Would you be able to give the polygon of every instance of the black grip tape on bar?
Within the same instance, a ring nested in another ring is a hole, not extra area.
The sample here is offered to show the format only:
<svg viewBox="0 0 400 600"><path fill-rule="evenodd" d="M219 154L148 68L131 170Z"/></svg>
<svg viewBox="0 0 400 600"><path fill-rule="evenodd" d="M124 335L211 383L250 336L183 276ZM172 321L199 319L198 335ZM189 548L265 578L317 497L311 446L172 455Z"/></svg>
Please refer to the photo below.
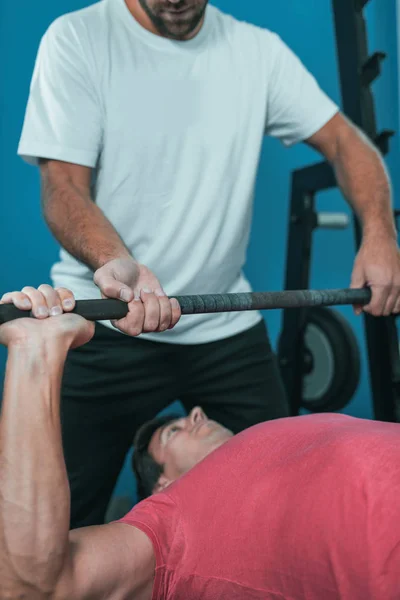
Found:
<svg viewBox="0 0 400 600"><path fill-rule="evenodd" d="M182 296L173 296L179 301L183 315L260 310L265 310L338 305L367 305L371 300L372 294L369 288L361 289L315 290L271 292L260 292L233 294L221 294ZM122 301L110 299L104 300L77 300L75 309L71 312L82 316L90 321L117 320L126 316L128 312L128 305ZM31 312L18 309L12 304L0 305L0 324L19 318L31 316Z"/></svg>

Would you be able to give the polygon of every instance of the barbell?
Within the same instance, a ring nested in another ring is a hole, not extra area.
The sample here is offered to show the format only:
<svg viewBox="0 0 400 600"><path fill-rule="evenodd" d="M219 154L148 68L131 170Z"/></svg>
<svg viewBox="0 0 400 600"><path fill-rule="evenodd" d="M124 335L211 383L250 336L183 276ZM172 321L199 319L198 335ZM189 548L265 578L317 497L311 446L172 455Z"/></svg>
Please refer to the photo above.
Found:
<svg viewBox="0 0 400 600"><path fill-rule="evenodd" d="M306 290L289 290L277 292L254 292L248 293L170 296L178 301L183 315L231 312L243 311L284 309L341 305L358 305L363 306L370 303L372 295L370 288L356 289ZM98 300L77 300L73 312L91 321L116 320L124 318L128 312L128 305L120 300L106 299ZM19 318L30 316L30 312L18 309L12 304L0 305L0 324Z"/></svg>

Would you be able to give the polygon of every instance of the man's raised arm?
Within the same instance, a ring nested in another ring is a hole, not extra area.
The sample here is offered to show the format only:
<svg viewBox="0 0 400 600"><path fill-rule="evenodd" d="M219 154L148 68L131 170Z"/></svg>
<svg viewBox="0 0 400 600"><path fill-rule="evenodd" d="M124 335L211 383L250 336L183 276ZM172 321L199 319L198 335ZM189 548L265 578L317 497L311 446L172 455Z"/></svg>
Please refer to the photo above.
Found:
<svg viewBox="0 0 400 600"><path fill-rule="evenodd" d="M65 358L69 349L85 344L93 336L94 325L75 315L64 315L39 320L30 318L19 319L0 326L0 343L8 347L8 356L0 428L0 596L2 600L33 600L103 598L117 591L134 593L138 586L151 585L151 575L154 569L150 543L141 533L130 527L117 524L69 534L70 494L63 453L60 420L60 388ZM20 309L34 308L35 312L40 304L50 306L59 305L67 299L74 301L72 294L64 289L56 293L49 285L38 289L24 288L24 293L6 294L2 302L12 302ZM136 552L140 559L137 564L146 575L147 579L134 571Z"/></svg>

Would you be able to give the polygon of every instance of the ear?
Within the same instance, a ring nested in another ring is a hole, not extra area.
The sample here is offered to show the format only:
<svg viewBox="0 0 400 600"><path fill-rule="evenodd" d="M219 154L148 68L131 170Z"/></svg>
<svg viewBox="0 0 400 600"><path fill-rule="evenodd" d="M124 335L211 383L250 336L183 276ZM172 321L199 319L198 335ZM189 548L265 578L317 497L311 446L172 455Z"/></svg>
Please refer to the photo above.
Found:
<svg viewBox="0 0 400 600"><path fill-rule="evenodd" d="M173 483L173 481L169 479L163 474L162 474L153 489L153 494L155 494L160 492L167 488L169 485Z"/></svg>

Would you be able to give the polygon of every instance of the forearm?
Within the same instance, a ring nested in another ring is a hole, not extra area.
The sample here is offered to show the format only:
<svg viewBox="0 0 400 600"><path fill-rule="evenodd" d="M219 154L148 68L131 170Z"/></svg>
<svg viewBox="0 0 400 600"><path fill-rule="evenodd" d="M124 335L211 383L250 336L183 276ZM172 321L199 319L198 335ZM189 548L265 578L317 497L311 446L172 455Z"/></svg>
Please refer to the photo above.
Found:
<svg viewBox="0 0 400 600"><path fill-rule="evenodd" d="M54 343L36 341L31 344L23 344L9 349L0 426L0 597L36 600L49 599L56 584L67 554L70 511L70 494L62 448L60 418L60 386L66 350Z"/></svg>
<svg viewBox="0 0 400 600"><path fill-rule="evenodd" d="M354 131L348 134L352 136L350 144L348 138L338 141L337 149L333 163L338 183L345 197L359 217L363 229L364 237L382 236L396 240L397 236L392 206L392 196L390 180L382 158L369 141L361 134Z"/></svg>
<svg viewBox="0 0 400 600"><path fill-rule="evenodd" d="M66 177L54 179L44 171L42 183L42 200L44 216L51 231L63 248L80 261L95 271L109 261L119 257L130 256L130 252L113 226L101 210L93 201L88 190Z"/></svg>

